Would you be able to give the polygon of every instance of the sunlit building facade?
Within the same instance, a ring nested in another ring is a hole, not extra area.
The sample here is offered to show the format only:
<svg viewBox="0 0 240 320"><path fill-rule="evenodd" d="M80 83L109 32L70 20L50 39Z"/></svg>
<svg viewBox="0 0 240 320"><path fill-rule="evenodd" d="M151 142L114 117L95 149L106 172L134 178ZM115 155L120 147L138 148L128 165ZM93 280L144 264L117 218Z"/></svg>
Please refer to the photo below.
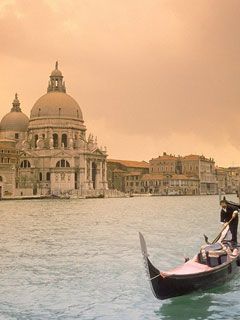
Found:
<svg viewBox="0 0 240 320"><path fill-rule="evenodd" d="M97 139L91 134L86 137L86 127L84 123L82 111L79 105L71 96L67 94L63 76L56 63L55 68L51 73L46 95L45 94L38 99L31 110L29 119L22 111L16 94L11 111L2 118L0 125L0 138L2 142L6 140L14 143L17 156L16 163L13 164L14 170L14 188L10 193L14 196L62 194L70 194L78 196L87 195L102 194L108 189L107 178L107 167L106 162L107 154L106 149L98 148ZM1 169L0 177L6 180L6 175ZM1 193L4 195L4 185Z"/></svg>

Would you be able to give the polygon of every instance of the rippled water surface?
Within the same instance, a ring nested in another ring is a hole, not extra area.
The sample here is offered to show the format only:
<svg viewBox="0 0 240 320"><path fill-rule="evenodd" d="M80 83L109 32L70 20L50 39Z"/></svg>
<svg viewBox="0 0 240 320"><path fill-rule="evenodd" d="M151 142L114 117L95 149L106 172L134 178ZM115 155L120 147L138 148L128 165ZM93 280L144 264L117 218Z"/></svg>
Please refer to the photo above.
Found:
<svg viewBox="0 0 240 320"><path fill-rule="evenodd" d="M218 196L206 196L204 197L147 197L115 199L6 201L0 202L0 319L80 319L84 320L97 319L174 319L178 320L193 319L240 319L240 281L237 279L222 287L211 291L198 293L164 301L159 301L152 295L142 262L138 236L138 231L142 232L145 236L152 261L161 271L182 263L184 256L192 256L203 242L203 233L207 233L212 240L220 230Z"/></svg>

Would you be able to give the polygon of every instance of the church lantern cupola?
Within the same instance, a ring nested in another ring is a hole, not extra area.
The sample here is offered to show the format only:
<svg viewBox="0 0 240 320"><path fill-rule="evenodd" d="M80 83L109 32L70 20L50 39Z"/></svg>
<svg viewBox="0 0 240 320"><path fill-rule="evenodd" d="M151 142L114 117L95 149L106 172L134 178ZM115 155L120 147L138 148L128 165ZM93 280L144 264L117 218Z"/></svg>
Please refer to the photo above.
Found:
<svg viewBox="0 0 240 320"><path fill-rule="evenodd" d="M47 92L51 92L55 91L62 92L66 93L65 82L63 81L63 77L62 73L58 68L58 61L56 61L55 68L52 72L50 76L49 84L48 87Z"/></svg>
<svg viewBox="0 0 240 320"><path fill-rule="evenodd" d="M15 99L13 101L12 105L11 112L21 112L20 104L17 93L15 93Z"/></svg>

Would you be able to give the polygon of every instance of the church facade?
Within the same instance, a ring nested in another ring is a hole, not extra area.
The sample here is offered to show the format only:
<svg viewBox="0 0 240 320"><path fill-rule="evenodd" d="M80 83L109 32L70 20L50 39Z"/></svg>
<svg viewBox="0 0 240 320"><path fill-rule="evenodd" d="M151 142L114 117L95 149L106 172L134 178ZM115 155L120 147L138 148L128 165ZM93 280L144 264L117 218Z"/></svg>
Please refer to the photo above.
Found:
<svg viewBox="0 0 240 320"><path fill-rule="evenodd" d="M67 93L62 73L58 68L58 62L51 74L46 94L40 97L33 106L29 118L21 111L20 103L16 94L11 111L3 117L0 123L0 144L4 145L0 162L0 196L16 196L72 194L77 196L96 195L102 195L108 189L107 180L107 165L106 161L107 155L106 149L98 148L97 139L91 134L87 137L82 111L77 102ZM14 148L14 156L7 158L8 152Z"/></svg>

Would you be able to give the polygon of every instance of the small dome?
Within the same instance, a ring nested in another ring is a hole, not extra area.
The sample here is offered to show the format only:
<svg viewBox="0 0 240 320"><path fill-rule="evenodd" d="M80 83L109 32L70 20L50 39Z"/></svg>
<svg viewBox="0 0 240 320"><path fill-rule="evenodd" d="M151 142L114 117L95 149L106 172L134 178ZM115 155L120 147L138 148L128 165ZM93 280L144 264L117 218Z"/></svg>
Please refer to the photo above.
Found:
<svg viewBox="0 0 240 320"><path fill-rule="evenodd" d="M23 113L21 112L11 111L3 117L0 123L0 130L5 131L10 131L23 132L27 131L28 126L29 122L29 118Z"/></svg>
<svg viewBox="0 0 240 320"><path fill-rule="evenodd" d="M15 94L15 98L13 101L11 111L3 117L0 123L0 130L5 131L10 131L23 132L27 131L27 130L29 123L29 118L21 111L20 104L17 93Z"/></svg>
<svg viewBox="0 0 240 320"><path fill-rule="evenodd" d="M62 74L62 72L60 70L56 69L54 70L53 70L50 76L51 77L63 77Z"/></svg>
<svg viewBox="0 0 240 320"><path fill-rule="evenodd" d="M35 118L49 117L54 118L68 118L77 119L83 121L82 112L77 102L69 95L63 92L55 91L51 91L39 98L34 105L31 111L30 119Z"/></svg>

